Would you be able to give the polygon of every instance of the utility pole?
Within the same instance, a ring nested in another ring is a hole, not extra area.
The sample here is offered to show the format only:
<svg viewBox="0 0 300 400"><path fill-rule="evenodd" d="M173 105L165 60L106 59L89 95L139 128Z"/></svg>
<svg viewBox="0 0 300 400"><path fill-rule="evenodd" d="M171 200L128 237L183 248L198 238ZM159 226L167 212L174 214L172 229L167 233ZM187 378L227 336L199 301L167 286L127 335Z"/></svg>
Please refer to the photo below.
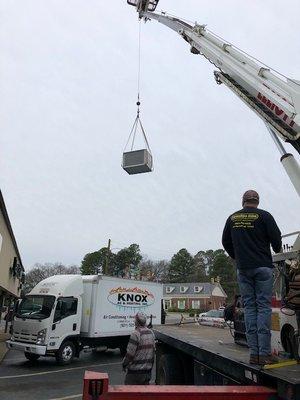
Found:
<svg viewBox="0 0 300 400"><path fill-rule="evenodd" d="M108 272L109 262L110 249L111 245L111 239L109 239L108 242L107 251L105 263L104 273L106 276Z"/></svg>

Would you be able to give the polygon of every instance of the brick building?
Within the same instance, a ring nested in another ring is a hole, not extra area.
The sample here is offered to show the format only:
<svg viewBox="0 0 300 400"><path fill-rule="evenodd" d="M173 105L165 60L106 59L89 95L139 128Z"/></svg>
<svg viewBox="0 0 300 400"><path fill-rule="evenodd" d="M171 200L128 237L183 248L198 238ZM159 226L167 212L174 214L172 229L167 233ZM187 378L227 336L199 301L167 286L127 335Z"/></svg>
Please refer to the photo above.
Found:
<svg viewBox="0 0 300 400"><path fill-rule="evenodd" d="M168 283L163 285L163 290L164 306L166 310L170 309L175 310L182 311L191 309L205 311L212 309L217 309L226 303L227 296L221 285L218 283L204 283L195 282L191 283Z"/></svg>

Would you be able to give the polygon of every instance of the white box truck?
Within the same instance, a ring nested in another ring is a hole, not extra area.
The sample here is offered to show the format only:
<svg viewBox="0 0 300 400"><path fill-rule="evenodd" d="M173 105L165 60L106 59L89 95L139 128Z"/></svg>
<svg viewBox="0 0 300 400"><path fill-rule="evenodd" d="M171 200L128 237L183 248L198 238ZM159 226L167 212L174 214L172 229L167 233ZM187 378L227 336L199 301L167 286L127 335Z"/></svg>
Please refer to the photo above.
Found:
<svg viewBox="0 0 300 400"><path fill-rule="evenodd" d="M129 336L134 328L134 316L139 311L143 311L154 325L161 323L161 308L163 293L162 284L96 275L83 276L79 275L57 275L46 279L37 284L28 295L22 299L18 305L14 319L12 337L7 343L8 348L23 351L26 358L32 361L36 360L41 356L55 356L58 363L65 364L70 363L74 357L79 357L82 348L91 347L106 346L110 348L120 348L121 354L125 352Z"/></svg>

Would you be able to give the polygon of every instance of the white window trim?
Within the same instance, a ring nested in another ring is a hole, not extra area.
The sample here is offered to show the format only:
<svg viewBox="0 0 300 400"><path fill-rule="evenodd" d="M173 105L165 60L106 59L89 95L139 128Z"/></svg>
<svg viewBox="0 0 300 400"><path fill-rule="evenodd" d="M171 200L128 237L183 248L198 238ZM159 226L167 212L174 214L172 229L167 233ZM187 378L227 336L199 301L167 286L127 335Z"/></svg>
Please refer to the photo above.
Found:
<svg viewBox="0 0 300 400"><path fill-rule="evenodd" d="M192 308L195 309L199 309L201 305L201 304L200 300L192 300ZM195 303L197 303L196 307L195 304Z"/></svg>
<svg viewBox="0 0 300 400"><path fill-rule="evenodd" d="M180 293L186 293L188 289L188 287L182 286L180 286Z"/></svg>
<svg viewBox="0 0 300 400"><path fill-rule="evenodd" d="M194 286L194 293L199 293L203 290L203 286Z"/></svg>
<svg viewBox="0 0 300 400"><path fill-rule="evenodd" d="M177 308L180 310L184 310L186 305L186 301L184 300L177 300ZM180 307L180 303L182 303L183 307Z"/></svg>

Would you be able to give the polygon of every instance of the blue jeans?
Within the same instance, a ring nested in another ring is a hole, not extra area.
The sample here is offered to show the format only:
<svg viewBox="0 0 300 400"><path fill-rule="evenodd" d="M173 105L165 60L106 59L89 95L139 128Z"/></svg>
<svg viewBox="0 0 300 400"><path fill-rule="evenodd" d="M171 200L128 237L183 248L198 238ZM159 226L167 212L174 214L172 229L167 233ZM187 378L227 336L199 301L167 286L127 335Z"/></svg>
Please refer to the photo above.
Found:
<svg viewBox="0 0 300 400"><path fill-rule="evenodd" d="M273 268L261 267L256 268L237 271L238 282L243 301L247 342L250 349L250 355L271 355L271 335L270 331L271 327L271 313L272 315L271 303L273 283Z"/></svg>

